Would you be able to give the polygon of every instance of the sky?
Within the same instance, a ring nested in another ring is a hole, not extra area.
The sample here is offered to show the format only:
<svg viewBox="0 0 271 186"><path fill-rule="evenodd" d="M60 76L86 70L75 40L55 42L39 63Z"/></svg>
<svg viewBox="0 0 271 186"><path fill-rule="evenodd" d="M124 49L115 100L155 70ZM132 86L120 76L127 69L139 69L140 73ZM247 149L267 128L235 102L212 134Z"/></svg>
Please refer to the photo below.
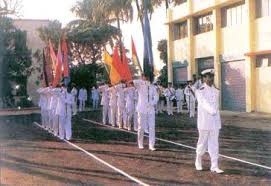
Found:
<svg viewBox="0 0 271 186"><path fill-rule="evenodd" d="M76 19L76 16L70 11L72 7L76 4L77 0L22 0L21 14L20 18L27 19L40 19L59 20L64 26L72 20ZM166 12L165 8L160 8L155 11L152 17L151 21L151 25L153 44L153 48L155 67L157 69L161 69L163 65L159 57L159 54L157 50L157 45L159 40L167 38L167 29L164 24L166 19ZM126 47L130 50L131 40L131 36L133 36L138 53L140 59L142 59L143 53L143 38L141 29L141 25L137 19L136 10L134 13L134 19L132 23L122 24L122 29L124 37L124 42Z"/></svg>

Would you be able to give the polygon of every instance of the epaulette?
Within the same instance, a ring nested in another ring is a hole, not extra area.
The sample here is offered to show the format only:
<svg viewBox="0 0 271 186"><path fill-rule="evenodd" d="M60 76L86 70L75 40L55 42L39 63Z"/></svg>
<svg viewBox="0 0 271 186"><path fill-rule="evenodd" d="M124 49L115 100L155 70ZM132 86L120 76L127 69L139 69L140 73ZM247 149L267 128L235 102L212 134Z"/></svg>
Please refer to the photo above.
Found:
<svg viewBox="0 0 271 186"><path fill-rule="evenodd" d="M206 87L201 87L200 90L202 90Z"/></svg>

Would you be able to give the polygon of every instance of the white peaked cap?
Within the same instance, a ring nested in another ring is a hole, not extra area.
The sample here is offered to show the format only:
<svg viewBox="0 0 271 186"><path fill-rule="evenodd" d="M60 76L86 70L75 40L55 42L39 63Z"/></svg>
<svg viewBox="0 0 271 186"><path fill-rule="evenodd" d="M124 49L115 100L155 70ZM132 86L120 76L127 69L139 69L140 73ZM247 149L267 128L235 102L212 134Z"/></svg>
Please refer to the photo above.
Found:
<svg viewBox="0 0 271 186"><path fill-rule="evenodd" d="M211 74L215 74L215 70L213 69L207 69L201 72L202 76L203 75L210 73Z"/></svg>

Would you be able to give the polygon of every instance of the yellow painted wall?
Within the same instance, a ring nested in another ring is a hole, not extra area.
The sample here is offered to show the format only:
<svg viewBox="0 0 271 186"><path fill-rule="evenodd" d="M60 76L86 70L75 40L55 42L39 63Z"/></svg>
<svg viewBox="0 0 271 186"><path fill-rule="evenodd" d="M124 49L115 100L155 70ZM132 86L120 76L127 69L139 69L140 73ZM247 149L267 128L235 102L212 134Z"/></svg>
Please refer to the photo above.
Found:
<svg viewBox="0 0 271 186"><path fill-rule="evenodd" d="M203 10L207 8L215 5L215 0L192 0L192 2L193 12L197 12ZM201 3L198 2L201 1Z"/></svg>
<svg viewBox="0 0 271 186"><path fill-rule="evenodd" d="M194 53L195 53L194 57L197 58L201 58L206 57L213 56L215 51L214 44L215 46L214 37L214 32L212 31L210 32L208 32L196 35L195 37L194 35Z"/></svg>
<svg viewBox="0 0 271 186"><path fill-rule="evenodd" d="M182 39L174 41L172 47L173 45L174 50L173 55L174 53L173 57L174 62L175 61L179 61L188 60L189 41L188 38L183 38L185 39Z"/></svg>
<svg viewBox="0 0 271 186"><path fill-rule="evenodd" d="M264 17L255 20L255 31L256 47L256 51L263 50L271 50L271 17Z"/></svg>
<svg viewBox="0 0 271 186"><path fill-rule="evenodd" d="M245 29L242 25L240 26L236 26L223 28L221 31L221 43L222 41L221 48L221 53L225 55L232 55L239 54L243 54L247 52L247 45L248 45L246 33Z"/></svg>
<svg viewBox="0 0 271 186"><path fill-rule="evenodd" d="M256 111L263 112L271 113L271 77L270 79L271 71L271 67L263 67L259 68L256 68L256 107Z"/></svg>
<svg viewBox="0 0 271 186"><path fill-rule="evenodd" d="M179 5L173 8L175 9L172 9L172 20L177 20L181 18L181 17L185 17L186 16L190 13L189 10L188 3L183 3Z"/></svg>

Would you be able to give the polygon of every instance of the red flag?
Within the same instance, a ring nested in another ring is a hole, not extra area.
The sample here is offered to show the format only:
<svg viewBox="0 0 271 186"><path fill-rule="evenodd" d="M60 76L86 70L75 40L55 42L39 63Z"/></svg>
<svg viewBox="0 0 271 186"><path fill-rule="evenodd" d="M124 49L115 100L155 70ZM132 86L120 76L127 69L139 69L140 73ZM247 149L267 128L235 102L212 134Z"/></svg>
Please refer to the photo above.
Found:
<svg viewBox="0 0 271 186"><path fill-rule="evenodd" d="M51 42L51 40L49 40L49 47L50 55L52 62L52 66L54 73L56 69L57 58L53 47L53 46Z"/></svg>
<svg viewBox="0 0 271 186"><path fill-rule="evenodd" d="M69 77L69 73L68 58L68 47L65 36L63 36L62 39L62 46L61 44L63 55L63 67L64 77Z"/></svg>
<svg viewBox="0 0 271 186"><path fill-rule="evenodd" d="M124 76L125 78L123 79L128 81L132 80L132 76L128 65L128 59L126 55L126 50L124 46L122 48L123 64L122 62Z"/></svg>
<svg viewBox="0 0 271 186"><path fill-rule="evenodd" d="M118 46L115 46L113 53L113 59L112 64L115 68L119 74L121 78L121 80L125 80L124 74L123 71L123 67L120 59Z"/></svg>
<svg viewBox="0 0 271 186"><path fill-rule="evenodd" d="M62 76L62 58L61 47L61 43L59 43L57 58L57 62L56 67L55 77L53 83L53 87L56 87L61 80Z"/></svg>

